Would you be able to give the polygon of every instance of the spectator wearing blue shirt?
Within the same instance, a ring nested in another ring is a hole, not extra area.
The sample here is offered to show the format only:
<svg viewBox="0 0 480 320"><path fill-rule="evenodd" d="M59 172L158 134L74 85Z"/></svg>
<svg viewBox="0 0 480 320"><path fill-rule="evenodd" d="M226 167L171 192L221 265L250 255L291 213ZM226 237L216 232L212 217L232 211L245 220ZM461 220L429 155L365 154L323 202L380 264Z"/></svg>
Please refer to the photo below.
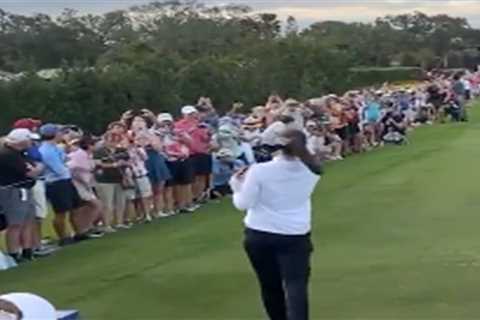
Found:
<svg viewBox="0 0 480 320"><path fill-rule="evenodd" d="M462 80L462 74L458 73L453 76L452 90L455 95L455 100L459 107L459 117L461 121L467 121L468 119L466 108L465 103L466 105L465 94L466 90L465 88L465 84Z"/></svg>
<svg viewBox="0 0 480 320"><path fill-rule="evenodd" d="M375 123L379 121L381 113L380 109L380 105L378 102L371 100L373 101L368 101L365 108L364 109L364 114L363 116L367 123Z"/></svg>
<svg viewBox="0 0 480 320"><path fill-rule="evenodd" d="M364 131L367 141L372 148L378 145L378 136L377 134L379 130L378 125L379 121L381 117L381 108L379 103L375 100L371 99L367 99L366 104L363 110L362 115L365 125Z"/></svg>
<svg viewBox="0 0 480 320"><path fill-rule="evenodd" d="M62 140L62 134L59 126L52 124L46 124L41 127L39 132L42 137L43 141L39 149L45 166L45 178L47 199L51 204L55 213L55 217L53 223L54 228L60 240L60 245L65 245L72 242L71 237L67 234L66 227L66 215L70 212L70 222L75 232L75 236L73 240L82 240L87 239L88 223L82 216L81 208L82 206L82 201L72 181L72 177L70 171L66 165L66 157L65 153L58 145Z"/></svg>
<svg viewBox="0 0 480 320"><path fill-rule="evenodd" d="M233 193L229 185L229 181L235 172L243 167L245 167L245 163L241 160L235 160L233 152L229 149L221 149L213 158L213 165L212 169L213 173L213 181L212 198L220 198Z"/></svg>

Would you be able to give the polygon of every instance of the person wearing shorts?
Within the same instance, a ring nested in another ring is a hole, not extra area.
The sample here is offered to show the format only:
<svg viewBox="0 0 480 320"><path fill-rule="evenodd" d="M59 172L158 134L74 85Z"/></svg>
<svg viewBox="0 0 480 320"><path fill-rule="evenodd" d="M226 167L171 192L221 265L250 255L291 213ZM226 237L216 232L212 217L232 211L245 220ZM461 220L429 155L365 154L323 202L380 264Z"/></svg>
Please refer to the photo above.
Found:
<svg viewBox="0 0 480 320"><path fill-rule="evenodd" d="M41 127L39 131L43 141L39 149L45 166L46 195L55 213L53 224L56 233L59 239L60 245L70 244L72 240L78 241L86 239L86 234L88 230L88 223L82 216L81 208L83 204L73 183L71 173L66 164L66 156L63 150L57 144L63 140L59 126L52 124L46 124ZM68 213L70 222L75 233L73 238L67 233L66 224L66 219Z"/></svg>
<svg viewBox="0 0 480 320"><path fill-rule="evenodd" d="M208 197L212 172L212 155L208 152L197 153L192 156L191 159L192 164L195 178L193 188L193 195L195 200L202 202Z"/></svg>
<svg viewBox="0 0 480 320"><path fill-rule="evenodd" d="M173 200L176 205L176 210L183 213L194 212L197 208L192 205L191 187L195 180L195 173L192 160L189 158L177 158L167 162L167 165L172 175L172 179L167 182L167 187L173 188ZM187 155L188 151L186 151Z"/></svg>
<svg viewBox="0 0 480 320"><path fill-rule="evenodd" d="M188 193L192 195L188 202L190 207L198 208L198 204L194 204L195 201L203 201L208 195L208 191L210 184L210 178L212 170L212 161L210 153L211 137L208 127L200 123L198 110L192 106L186 106L182 108L182 114L183 118L178 121L175 125L175 130L179 132L184 144L189 148L190 155L189 160L184 164L192 167L194 179L190 187L191 189Z"/></svg>
<svg viewBox="0 0 480 320"><path fill-rule="evenodd" d="M7 224L6 235L6 246L9 255L19 263L25 259L30 260L33 258L33 244L32 237L34 225L35 213L32 190L31 190L35 183L34 177L38 176L42 170L40 166L28 163L24 153L31 145L33 136L31 132L27 129L13 129L0 145L0 214L4 216Z"/></svg>
<svg viewBox="0 0 480 320"><path fill-rule="evenodd" d="M134 183L133 187L126 190L125 191L127 201L133 201L147 198L152 196L152 189L150 181L147 174L142 176L134 177Z"/></svg>
<svg viewBox="0 0 480 320"><path fill-rule="evenodd" d="M232 176L239 170L245 167L244 163L240 160L235 159L232 151L228 149L222 149L214 155L213 162L213 178L211 196L212 199L218 199L233 193L230 187L229 182Z"/></svg>
<svg viewBox="0 0 480 320"><path fill-rule="evenodd" d="M42 225L48 214L48 208L46 196L45 182L42 176L36 178L36 182L32 189L35 214L35 225L32 231L32 236L34 255L36 257L45 257L53 252L52 248L45 247L41 245L42 235ZM28 118L18 119L13 125L13 128L18 129L28 129L35 135L41 125L41 121L36 119ZM38 141L33 141L32 146L26 150L26 157L29 162L43 167L41 153L40 155Z"/></svg>
<svg viewBox="0 0 480 320"><path fill-rule="evenodd" d="M34 202L35 210L35 215L38 220L42 221L46 219L48 215L48 205L46 195L46 190L45 181L42 179L38 179L40 180L37 180L32 190Z"/></svg>
<svg viewBox="0 0 480 320"><path fill-rule="evenodd" d="M153 135L149 144L145 148L147 155L147 160L145 164L148 172L148 177L152 187L154 212L151 214L156 218L160 218L170 216L165 211L165 207L164 190L166 181L171 180L171 174L167 166L166 159L163 154L159 137Z"/></svg>
<svg viewBox="0 0 480 320"><path fill-rule="evenodd" d="M127 202L127 211L130 218L134 218L138 222L147 222L151 221L150 209L152 203L151 199L153 194L151 185L145 163L148 158L146 151L142 146L142 137L138 136L135 142L129 146L128 153L130 158L128 167L126 173L130 178L132 184L125 190L125 194Z"/></svg>
<svg viewBox="0 0 480 320"><path fill-rule="evenodd" d="M166 215L171 216L177 214L178 212L174 198L173 192L175 183L174 183L176 172L173 163L179 155L180 149L172 147L179 145L174 143L175 141L173 134L173 124L174 120L172 115L168 113L162 113L158 115L156 124L155 133L159 140L158 142L161 147L162 151L165 156L165 163L169 172L169 178L166 180L163 192L164 208ZM170 145L170 149L166 147Z"/></svg>
<svg viewBox="0 0 480 320"><path fill-rule="evenodd" d="M196 208L191 205L192 198L191 193L191 185L194 180L194 169L190 157L190 151L188 147L184 142L186 140L181 136L185 133L173 129L173 117L169 114L164 113L158 116L158 122L159 130L158 130L167 160L167 166L171 175L171 179L166 182L165 192L166 208L169 214L175 214L179 212L193 212Z"/></svg>
<svg viewBox="0 0 480 320"><path fill-rule="evenodd" d="M125 213L126 201L124 179L124 169L129 157L127 150L122 144L124 137L124 126L119 123L115 123L109 126L109 130L104 136L103 140L93 153L93 157L96 162L97 166L95 173L96 186L95 187L99 198L102 202L104 207L105 225L107 232L110 232L114 229L129 229Z"/></svg>
<svg viewBox="0 0 480 320"><path fill-rule="evenodd" d="M103 214L103 206L94 189L94 177L95 163L92 156L94 147L94 140L89 136L84 136L76 141L72 142L76 150L69 153L67 165L72 175L72 181L76 189L79 196L84 204L85 210L82 216L88 223L93 233L99 236L103 235L104 231L109 231L111 230L99 229L97 226L102 222L105 227L105 218Z"/></svg>

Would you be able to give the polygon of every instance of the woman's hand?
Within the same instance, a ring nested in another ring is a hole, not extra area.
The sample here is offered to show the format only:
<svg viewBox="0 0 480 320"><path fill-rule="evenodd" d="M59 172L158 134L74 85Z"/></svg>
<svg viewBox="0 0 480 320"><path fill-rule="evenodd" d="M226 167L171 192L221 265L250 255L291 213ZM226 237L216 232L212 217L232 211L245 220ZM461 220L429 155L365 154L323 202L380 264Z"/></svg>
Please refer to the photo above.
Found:
<svg viewBox="0 0 480 320"><path fill-rule="evenodd" d="M249 169L249 167L244 167L240 169L234 174L234 177L239 180L243 180L245 177Z"/></svg>

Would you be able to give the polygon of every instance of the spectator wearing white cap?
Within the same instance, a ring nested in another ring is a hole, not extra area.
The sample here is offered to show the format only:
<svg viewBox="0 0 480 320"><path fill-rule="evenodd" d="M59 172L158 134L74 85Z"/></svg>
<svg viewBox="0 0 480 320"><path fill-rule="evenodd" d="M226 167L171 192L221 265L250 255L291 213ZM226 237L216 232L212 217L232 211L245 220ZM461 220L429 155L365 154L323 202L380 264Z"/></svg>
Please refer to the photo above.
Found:
<svg viewBox="0 0 480 320"><path fill-rule="evenodd" d="M152 126L147 133L143 133L144 138L140 140L145 142L145 146L144 147L147 154L147 160L145 164L152 189L152 199L153 211L151 214L153 218L161 218L169 215L165 212L165 203L164 194L166 181L167 181L172 177L166 163L166 158L164 154L164 149L159 135L156 128ZM156 118L154 122L158 121Z"/></svg>
<svg viewBox="0 0 480 320"><path fill-rule="evenodd" d="M46 197L45 182L41 174L40 176L36 177L36 183L32 189L35 208L35 225L32 236L33 242L34 256L41 257L51 254L54 250L50 247L45 246L41 244L42 236L42 225L48 214L48 206ZM41 121L39 120L28 118L18 119L13 125L13 128L18 129L28 129L35 135L41 125ZM38 165L43 166L43 161L39 149L39 142L34 140L31 147L26 150L26 156L29 162ZM38 134L35 138L41 138Z"/></svg>
<svg viewBox="0 0 480 320"><path fill-rule="evenodd" d="M7 293L9 294L0 295L0 319L13 320L57 320L57 313L55 307L45 299L39 296L29 293Z"/></svg>
<svg viewBox="0 0 480 320"><path fill-rule="evenodd" d="M305 125L305 120L303 106L297 101L293 99L287 99L284 103L283 108L282 106L280 114L291 117L295 120L293 122L290 126L291 129L302 130L304 129Z"/></svg>
<svg viewBox="0 0 480 320"><path fill-rule="evenodd" d="M167 166L170 172L171 178L166 183L164 196L165 198L167 214L170 215L182 212L192 212L196 209L191 204L192 199L191 192L191 185L194 180L194 172L190 160L190 150L185 141L188 138L184 132L174 129L174 118L169 114L161 114L158 118L158 127L157 131L161 141L163 151L167 159Z"/></svg>
<svg viewBox="0 0 480 320"><path fill-rule="evenodd" d="M263 124L263 122L261 118L252 115L245 120L242 125L242 131L241 135L243 140L247 142L253 147L259 147L261 143L261 131Z"/></svg>
<svg viewBox="0 0 480 320"><path fill-rule="evenodd" d="M158 115L157 120L156 134L159 138L162 151L166 158L166 164L170 173L170 177L166 181L163 194L164 206L164 210L167 216L173 215L177 212L174 197L174 188L176 187L178 178L177 162L182 154L180 144L175 143L173 128L174 119L172 115L168 113L163 113Z"/></svg>
<svg viewBox="0 0 480 320"><path fill-rule="evenodd" d="M262 161L266 161L271 160L271 154L276 151L278 151L281 146L282 142L282 135L294 126L294 120L292 117L284 115L278 115L273 123L268 126L266 130L262 133L261 138L261 149L264 156Z"/></svg>
<svg viewBox="0 0 480 320"><path fill-rule="evenodd" d="M200 115L197 109L191 106L187 106L182 109L183 119L179 120L175 125L176 129L187 133L189 137L187 141L191 154L191 159L194 170L195 178L192 188L193 198L197 200L202 200L206 199L208 194L207 190L209 189L212 171L212 157L210 153L212 138L210 131L209 126L200 122L199 117Z"/></svg>
<svg viewBox="0 0 480 320"><path fill-rule="evenodd" d="M184 172L182 180L177 186L180 203L182 203L181 211L189 212L193 212L199 207L194 204L195 193L196 172L195 159L194 155L198 152L195 139L194 138L195 132L198 128L198 110L192 106L184 106L181 111L182 113L182 119L178 120L174 125L174 134L178 141L179 142L188 148L188 158L181 160L182 163L180 171Z"/></svg>
<svg viewBox="0 0 480 320"><path fill-rule="evenodd" d="M29 163L26 158L24 153L32 144L32 139L39 138L27 129L14 129L8 135L0 144L0 214L4 215L7 224L6 237L6 243L8 254L18 262L24 261L24 259L31 260L33 257L33 244L32 237L34 225L35 212L32 189L35 184L34 178L41 173L42 167L33 163Z"/></svg>

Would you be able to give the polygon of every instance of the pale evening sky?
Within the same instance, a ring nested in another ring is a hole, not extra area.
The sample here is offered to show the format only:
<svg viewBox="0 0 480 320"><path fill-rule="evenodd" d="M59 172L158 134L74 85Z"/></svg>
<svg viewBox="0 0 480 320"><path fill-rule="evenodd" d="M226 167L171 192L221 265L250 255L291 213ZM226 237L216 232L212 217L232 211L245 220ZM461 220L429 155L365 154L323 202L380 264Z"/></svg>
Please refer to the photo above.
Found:
<svg viewBox="0 0 480 320"><path fill-rule="evenodd" d="M315 21L332 20L370 22L377 17L389 14L398 14L417 10L429 14L437 14L444 13L454 16L466 17L473 27L480 28L480 0L432 0L428 1L388 0L381 1L377 0L341 0L333 1L327 0L307 1L301 0L279 1L251 0L226 1L216 0L199 1L208 4L218 4L233 3L249 5L255 10L261 12L270 12L278 14L283 19L290 15L294 16L303 26ZM10 12L25 14L39 13L58 14L65 8L72 8L84 13L102 13L117 9L125 9L130 6L144 4L151 1L139 0L66 0L62 1L56 0L0 0L0 8Z"/></svg>

